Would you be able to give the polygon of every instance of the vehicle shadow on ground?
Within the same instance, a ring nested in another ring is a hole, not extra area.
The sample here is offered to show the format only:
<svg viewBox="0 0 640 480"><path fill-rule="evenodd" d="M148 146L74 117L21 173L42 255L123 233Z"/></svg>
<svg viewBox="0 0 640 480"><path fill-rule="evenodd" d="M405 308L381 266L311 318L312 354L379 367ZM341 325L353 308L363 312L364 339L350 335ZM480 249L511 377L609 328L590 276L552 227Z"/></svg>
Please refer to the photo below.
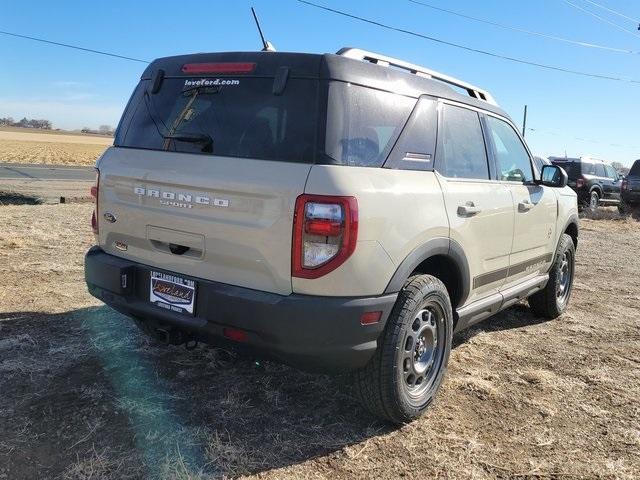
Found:
<svg viewBox="0 0 640 480"><path fill-rule="evenodd" d="M163 347L141 335L130 320L104 306L54 314L22 312L0 314L0 419L0 462L9 478L86 477L87 472L112 478L139 477L157 478L200 474L233 477L289 466L389 432L395 428L371 418L355 401L344 378L303 373L281 365L238 358L217 349L201 347L189 352L182 347ZM505 330L542 322L525 307L518 305L454 337L454 348L481 332Z"/></svg>
<svg viewBox="0 0 640 480"><path fill-rule="evenodd" d="M453 349L467 342L480 333L487 333L521 328L544 323L549 321L549 319L535 316L528 306L521 303L519 303L495 315L455 335L453 339Z"/></svg>
<svg viewBox="0 0 640 480"><path fill-rule="evenodd" d="M105 306L55 314L20 312L0 314L0 419L0 460L9 478L50 478L62 475L82 477L82 472L97 471L110 478L179 476L183 474L233 477L287 466L329 453L391 430L390 426L377 421L364 412L349 392L348 382L340 378L302 373L284 366L237 358L216 349L203 347L188 352L182 347L159 346L141 335L130 320Z"/></svg>

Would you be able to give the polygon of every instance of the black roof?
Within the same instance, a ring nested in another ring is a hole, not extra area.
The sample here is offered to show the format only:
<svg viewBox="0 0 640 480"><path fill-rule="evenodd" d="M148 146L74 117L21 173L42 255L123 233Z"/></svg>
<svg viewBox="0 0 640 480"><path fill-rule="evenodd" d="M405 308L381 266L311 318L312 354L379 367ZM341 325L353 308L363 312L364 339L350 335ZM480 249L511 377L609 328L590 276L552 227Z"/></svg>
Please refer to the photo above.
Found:
<svg viewBox="0 0 640 480"><path fill-rule="evenodd" d="M422 95L427 95L451 100L489 111L505 117L510 118L502 109L488 102L478 100L468 95L460 94L445 83L392 68L333 54L320 54L277 52L222 52L218 53L201 53L159 58L150 63L142 74L142 79L150 79L157 69L163 69L166 77L190 76L182 72L182 66L191 63L240 62L252 62L257 64L251 75L273 77L276 73L277 69L284 66L288 67L291 77L304 77L345 81L416 98Z"/></svg>

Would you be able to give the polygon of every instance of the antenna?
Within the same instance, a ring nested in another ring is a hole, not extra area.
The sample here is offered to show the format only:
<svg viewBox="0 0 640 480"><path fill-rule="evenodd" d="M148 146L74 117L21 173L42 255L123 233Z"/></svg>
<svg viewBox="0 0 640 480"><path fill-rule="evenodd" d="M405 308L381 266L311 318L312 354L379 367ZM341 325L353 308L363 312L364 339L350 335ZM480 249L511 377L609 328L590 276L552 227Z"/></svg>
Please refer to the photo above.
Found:
<svg viewBox="0 0 640 480"><path fill-rule="evenodd" d="M254 8L252 7L251 6L251 11L253 15L256 25L260 35L263 46L262 51L266 51L275 52L275 48L270 42L266 40L264 36L257 16Z"/></svg>

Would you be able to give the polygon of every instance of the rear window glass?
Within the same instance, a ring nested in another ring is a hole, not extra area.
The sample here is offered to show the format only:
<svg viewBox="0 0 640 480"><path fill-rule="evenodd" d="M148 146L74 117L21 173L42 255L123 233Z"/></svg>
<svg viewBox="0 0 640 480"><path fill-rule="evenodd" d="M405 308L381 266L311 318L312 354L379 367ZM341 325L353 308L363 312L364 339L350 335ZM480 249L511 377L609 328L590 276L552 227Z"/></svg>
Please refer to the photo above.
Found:
<svg viewBox="0 0 640 480"><path fill-rule="evenodd" d="M382 166L408 118L417 100L399 95L342 82L331 82L329 86L327 128L326 132L325 153L331 159L331 163L342 165L378 167Z"/></svg>
<svg viewBox="0 0 640 480"><path fill-rule="evenodd" d="M636 160L632 166L629 172L629 175L636 176L640 176L640 160Z"/></svg>
<svg viewBox="0 0 640 480"><path fill-rule="evenodd" d="M581 171L581 162L572 162L552 161L553 164L562 168L566 171L569 179L576 179L581 176L582 172Z"/></svg>
<svg viewBox="0 0 640 480"><path fill-rule="evenodd" d="M281 96L273 93L273 79L248 77L223 79L183 77L179 78L166 78L157 94L147 93L148 81L143 81L144 92L135 105L129 107L135 109L125 134L117 136L122 140L118 146L192 153L296 162L314 162L317 122L317 98L318 80L290 78Z"/></svg>

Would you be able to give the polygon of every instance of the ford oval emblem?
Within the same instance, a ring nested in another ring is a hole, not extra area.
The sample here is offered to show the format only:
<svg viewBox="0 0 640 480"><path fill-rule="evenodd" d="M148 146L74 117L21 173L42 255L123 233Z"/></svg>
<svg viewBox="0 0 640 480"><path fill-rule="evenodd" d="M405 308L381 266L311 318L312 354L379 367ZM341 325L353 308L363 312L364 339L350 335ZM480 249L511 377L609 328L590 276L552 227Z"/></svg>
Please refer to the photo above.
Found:
<svg viewBox="0 0 640 480"><path fill-rule="evenodd" d="M117 222L116 221L117 219L115 215L110 212L105 212L104 215L103 214L105 220L111 223Z"/></svg>

